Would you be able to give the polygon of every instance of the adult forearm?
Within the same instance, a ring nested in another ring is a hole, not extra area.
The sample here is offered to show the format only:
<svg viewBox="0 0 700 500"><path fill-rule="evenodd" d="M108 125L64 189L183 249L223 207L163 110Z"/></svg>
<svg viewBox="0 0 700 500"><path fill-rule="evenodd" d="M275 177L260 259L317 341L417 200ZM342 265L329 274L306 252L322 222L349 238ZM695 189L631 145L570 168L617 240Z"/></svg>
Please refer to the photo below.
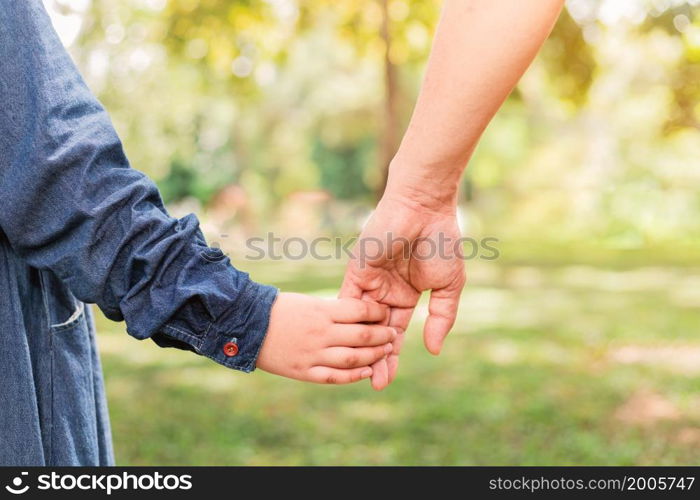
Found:
<svg viewBox="0 0 700 500"><path fill-rule="evenodd" d="M417 191L429 201L449 202L455 198L460 176L484 129L531 62L551 30L563 4L563 0L538 0L534 2L525 2L518 0L446 0L436 33L424 80L412 118L389 172L388 191Z"/></svg>

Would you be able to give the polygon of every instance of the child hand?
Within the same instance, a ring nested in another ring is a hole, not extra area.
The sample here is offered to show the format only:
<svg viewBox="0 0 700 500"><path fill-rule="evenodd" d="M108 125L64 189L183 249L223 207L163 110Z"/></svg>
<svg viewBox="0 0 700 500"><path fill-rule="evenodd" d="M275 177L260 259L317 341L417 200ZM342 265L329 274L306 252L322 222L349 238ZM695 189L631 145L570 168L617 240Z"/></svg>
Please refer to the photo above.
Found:
<svg viewBox="0 0 700 500"><path fill-rule="evenodd" d="M272 309L268 331L258 358L257 367L268 372L289 378L325 384L347 384L372 376L371 365L393 351L391 343L396 337L395 329L386 326L361 323L373 323L385 320L389 309L381 304L355 299L326 300L293 293L280 293Z"/></svg>

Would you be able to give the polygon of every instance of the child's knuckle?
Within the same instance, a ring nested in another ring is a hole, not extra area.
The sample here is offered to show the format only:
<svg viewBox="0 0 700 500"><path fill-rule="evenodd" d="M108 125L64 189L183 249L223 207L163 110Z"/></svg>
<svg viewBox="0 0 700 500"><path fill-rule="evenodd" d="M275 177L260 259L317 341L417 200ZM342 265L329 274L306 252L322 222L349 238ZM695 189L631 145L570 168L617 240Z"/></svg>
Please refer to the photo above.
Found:
<svg viewBox="0 0 700 500"><path fill-rule="evenodd" d="M369 316L371 309L370 305L368 302L364 301L360 301L359 305L358 306L359 313L364 317L365 317Z"/></svg>
<svg viewBox="0 0 700 500"><path fill-rule="evenodd" d="M356 366L359 360L358 356L355 354L351 354L346 357L345 362L346 367L352 367Z"/></svg>

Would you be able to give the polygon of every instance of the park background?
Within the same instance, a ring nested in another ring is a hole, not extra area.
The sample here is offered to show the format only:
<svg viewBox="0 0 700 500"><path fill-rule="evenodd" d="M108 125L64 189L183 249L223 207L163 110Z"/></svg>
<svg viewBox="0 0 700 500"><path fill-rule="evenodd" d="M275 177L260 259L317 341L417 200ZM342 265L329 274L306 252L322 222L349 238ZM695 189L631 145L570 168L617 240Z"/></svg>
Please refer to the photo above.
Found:
<svg viewBox="0 0 700 500"><path fill-rule="evenodd" d="M499 259L470 259L459 318L440 358L429 356L422 347L420 324L426 313L424 301L418 306L395 383L379 394L365 384L342 388L307 385L258 372L245 376L188 353L129 338L123 325L99 318L98 330L119 465L202 464L417 464L698 464L700 451L700 168L700 7L697 0L570 0L544 49L487 130L463 178L459 210L464 236L498 238ZM89 84L110 112L133 166L156 180L173 214L198 213L208 239L228 252L236 266L283 290L333 297L341 281L344 260L247 260L241 242L273 232L281 237L354 236L370 212L381 189L386 163L411 115L441 4L435 0L45 0L58 31Z"/></svg>

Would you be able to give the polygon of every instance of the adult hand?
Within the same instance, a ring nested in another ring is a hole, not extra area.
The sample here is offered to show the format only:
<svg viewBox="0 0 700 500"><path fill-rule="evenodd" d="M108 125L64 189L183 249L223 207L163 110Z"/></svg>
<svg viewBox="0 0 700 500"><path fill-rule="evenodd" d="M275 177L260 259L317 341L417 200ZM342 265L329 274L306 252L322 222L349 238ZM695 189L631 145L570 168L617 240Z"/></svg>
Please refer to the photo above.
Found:
<svg viewBox="0 0 700 500"><path fill-rule="evenodd" d="M439 354L445 338L455 322L461 291L465 283L464 264L461 249L460 232L457 224L455 204L402 193L392 193L388 189L362 232L347 268L340 296L371 300L390 306L389 325L397 329L398 333L391 355L373 365L372 386L379 391L395 378L403 336L422 291L430 290L429 315L424 326L424 343L430 353Z"/></svg>
<svg viewBox="0 0 700 500"><path fill-rule="evenodd" d="M430 352L437 354L455 319L460 292L465 281L463 262L458 254L461 245L453 245L459 237L455 214L457 187L460 175L486 126L529 65L552 28L563 5L563 0L543 0L536 2L523 2L516 0L495 0L488 2L457 0L445 0L440 21L437 28L425 76L412 117L390 168L386 193L363 232L347 270L340 296L375 300L391 307L389 323L404 331L422 291L431 290L429 316L424 327L425 344ZM378 362L373 368L372 383L376 389L384 388L395 375L403 334L399 334L389 359ZM435 245L443 254L429 256ZM393 244L386 246L387 235L393 236ZM401 255L408 249L411 255Z"/></svg>

